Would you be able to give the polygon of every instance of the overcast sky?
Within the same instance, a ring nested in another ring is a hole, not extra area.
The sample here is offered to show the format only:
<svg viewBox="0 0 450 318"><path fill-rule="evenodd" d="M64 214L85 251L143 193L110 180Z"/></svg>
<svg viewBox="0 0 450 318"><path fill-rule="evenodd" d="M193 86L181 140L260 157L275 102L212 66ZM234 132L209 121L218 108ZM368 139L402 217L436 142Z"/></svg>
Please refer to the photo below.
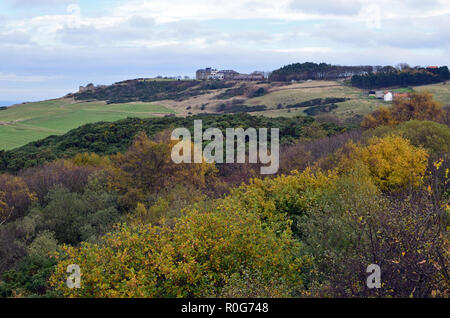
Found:
<svg viewBox="0 0 450 318"><path fill-rule="evenodd" d="M406 62L412 65L450 65L450 0L380 0L120 0L0 0L0 100L27 101L60 97L88 83L107 84L126 79L162 75L194 75L196 69L210 66L246 72L256 70L269 71L290 63L308 61L355 65L382 65Z"/></svg>

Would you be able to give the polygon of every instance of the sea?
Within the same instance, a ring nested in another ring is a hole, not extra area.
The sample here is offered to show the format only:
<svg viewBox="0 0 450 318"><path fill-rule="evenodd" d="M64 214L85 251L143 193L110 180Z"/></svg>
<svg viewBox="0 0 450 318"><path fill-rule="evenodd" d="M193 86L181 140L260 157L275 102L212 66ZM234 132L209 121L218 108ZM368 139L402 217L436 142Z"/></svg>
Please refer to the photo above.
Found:
<svg viewBox="0 0 450 318"><path fill-rule="evenodd" d="M0 107L5 107L3 106L9 107L9 106L21 103L20 101L6 101L0 100Z"/></svg>

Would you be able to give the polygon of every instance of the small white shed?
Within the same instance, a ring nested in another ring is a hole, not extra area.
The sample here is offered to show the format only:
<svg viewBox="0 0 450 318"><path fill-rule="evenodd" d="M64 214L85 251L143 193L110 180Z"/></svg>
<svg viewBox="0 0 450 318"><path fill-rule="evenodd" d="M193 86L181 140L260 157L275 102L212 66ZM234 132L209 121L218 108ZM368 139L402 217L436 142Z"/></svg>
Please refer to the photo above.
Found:
<svg viewBox="0 0 450 318"><path fill-rule="evenodd" d="M384 96L384 101L389 102L391 102L393 99L393 94L391 92L387 92Z"/></svg>

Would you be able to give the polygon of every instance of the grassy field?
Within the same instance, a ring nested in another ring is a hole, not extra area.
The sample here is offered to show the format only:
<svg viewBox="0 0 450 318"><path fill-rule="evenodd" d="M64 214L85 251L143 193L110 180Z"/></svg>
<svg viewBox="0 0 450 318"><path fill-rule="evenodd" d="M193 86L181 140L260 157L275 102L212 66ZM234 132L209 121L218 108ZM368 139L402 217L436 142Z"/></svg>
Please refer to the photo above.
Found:
<svg viewBox="0 0 450 318"><path fill-rule="evenodd" d="M338 108L330 112L342 118L346 118L351 117L357 114L363 115L371 112L385 102L375 99L368 99L363 90L356 88L345 86L337 82L329 81L314 81L309 83L295 84L287 86L263 96L246 100L246 105L265 105L270 109L263 112L259 112L256 114L271 116L289 116L304 115L304 110L308 108L291 109L290 112L286 109L277 109L277 106L281 104L283 107L294 104L318 98L337 97L351 98L345 102L337 103Z"/></svg>
<svg viewBox="0 0 450 318"><path fill-rule="evenodd" d="M187 116L191 114L214 113L219 105L232 99L224 100L216 97L227 89L219 89L182 100L162 100L155 103L147 103L107 104L101 101L87 102L76 102L72 99L59 99L14 106L0 112L0 150L14 148L50 135L62 134L83 124L101 121L113 121L129 117L150 117L176 113L179 116ZM263 87L269 92L261 97L250 98L243 96L235 96L234 98L244 100L244 104L249 106L266 105L268 110L260 112L252 112L251 114L272 117L305 115L306 108L295 108L285 109L286 106L318 98L337 97L344 97L350 99L344 102L337 103L338 108L334 109L331 113L342 119L350 118L356 115L364 115L373 111L381 105L391 105L381 100L368 98L367 91L347 86L335 81L314 81L310 82L281 85L246 83L255 89ZM450 84L440 84L412 87L416 91L429 91L433 94L435 99L446 105L450 104ZM393 89L398 92L408 92L411 88ZM277 109L280 103L284 109ZM236 83L237 87L243 83Z"/></svg>
<svg viewBox="0 0 450 318"><path fill-rule="evenodd" d="M438 84L419 86L414 87L415 92L416 91L428 91L433 94L434 98L435 99L440 102L444 105L450 105L450 83L442 84L444 83L440 83Z"/></svg>
<svg viewBox="0 0 450 318"><path fill-rule="evenodd" d="M280 103L283 107L317 98L336 97L345 97L351 99L337 104L338 108L329 113L344 119L357 115L365 115L372 112L382 105L390 107L391 103L381 100L373 98L368 98L364 90L343 85L339 83L331 81L313 81L313 82L289 85L260 97L248 99L245 103L247 105L265 105L269 108L267 111L251 113L257 115L262 115L272 117L283 116L290 117L298 115L305 115L304 108L279 109L276 108ZM441 83L432 85L418 86L410 88L400 88L392 89L392 91L402 93L414 91L428 91L432 93L435 99L445 105L450 105L450 83L446 84Z"/></svg>
<svg viewBox="0 0 450 318"><path fill-rule="evenodd" d="M150 103L107 104L103 102L91 102L75 103L70 99L55 100L24 104L14 106L6 110L0 111L0 150L6 150L21 146L29 142L43 138L50 135L55 135L62 134L71 129L76 128L84 124L102 121L114 121L129 117L138 117L143 118L175 113L174 111L161 105Z"/></svg>

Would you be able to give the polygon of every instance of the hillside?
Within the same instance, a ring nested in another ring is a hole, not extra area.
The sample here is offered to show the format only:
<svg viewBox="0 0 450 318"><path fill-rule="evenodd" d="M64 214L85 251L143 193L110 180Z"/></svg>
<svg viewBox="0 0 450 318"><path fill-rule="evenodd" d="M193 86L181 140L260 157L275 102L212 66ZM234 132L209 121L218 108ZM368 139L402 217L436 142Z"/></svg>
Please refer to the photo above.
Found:
<svg viewBox="0 0 450 318"><path fill-rule="evenodd" d="M101 121L112 122L129 117L146 118L170 115L185 117L190 115L247 112L253 115L261 115L269 117L290 117L310 115L314 116L328 114L335 116L334 121L358 123L363 116L375 110L385 102L368 98L367 91L346 85L339 81L314 81L298 83L258 82L208 82L186 81L151 81L140 84L135 80L122 82L115 85L80 94L70 94L64 98L33 103L20 104L0 111L0 149L7 150L16 148L51 135L60 135L85 124ZM450 85L438 84L414 87L417 91L430 90L436 99L445 105L450 104ZM148 91L141 87L151 87L157 85Z"/></svg>
<svg viewBox="0 0 450 318"><path fill-rule="evenodd" d="M450 130L448 112L428 94L416 93L408 100L396 100L390 108L368 114L358 129L315 121L314 117L271 118L246 114L215 114L184 117L130 118L117 121L87 124L60 136L52 136L9 151L0 151L0 297L228 297L440 297L448 294L448 226ZM259 169L263 163L175 163L172 158L173 144L168 133L174 127L187 127L192 131L194 119L203 119L203 128L276 127L280 128L279 169L274 175L261 175ZM381 264L387 288L365 288L367 264ZM75 264L84 270L80 288L67 288L67 267ZM320 103L322 107L339 100L335 98L319 98L298 103L303 106Z"/></svg>
<svg viewBox="0 0 450 318"><path fill-rule="evenodd" d="M185 118L179 117L149 118L144 119L130 118L117 121L113 123L101 122L87 124L60 136L51 136L28 144L19 148L7 151L0 151L0 171L17 171L21 169L38 165L60 158L69 158L79 153L88 152L107 155L125 151L129 146L137 133L144 132L150 137L166 129L180 127L185 127L193 131L193 121L200 118L203 122L203 128L214 127L224 130L228 127L279 128L281 144L285 144L301 137L307 137L309 133L305 129L316 121L311 117L300 117L271 119L261 116L253 116L243 113L230 115L198 115ZM340 126L330 123L321 123L313 129L322 131L327 135L332 135L346 130L346 126Z"/></svg>

